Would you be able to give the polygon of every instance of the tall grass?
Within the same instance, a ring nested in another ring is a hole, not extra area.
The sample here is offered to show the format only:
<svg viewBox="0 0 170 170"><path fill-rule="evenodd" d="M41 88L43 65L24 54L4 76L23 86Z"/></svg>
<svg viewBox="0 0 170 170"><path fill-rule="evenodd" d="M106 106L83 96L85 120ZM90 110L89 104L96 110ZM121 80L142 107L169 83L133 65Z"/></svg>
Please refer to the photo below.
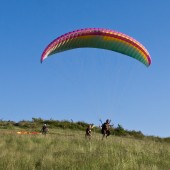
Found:
<svg viewBox="0 0 170 170"><path fill-rule="evenodd" d="M5 170L58 170L62 169L75 170L91 170L104 170L110 170L169 170L170 168L170 144L163 142L155 142L151 140L147 139L139 140L130 138L111 136L107 139L101 141L101 135L95 132L91 140L86 140L84 137L84 132L78 131L56 129L52 131L52 133L45 136L41 135L18 135L14 133L9 134L7 133L0 134L0 169Z"/></svg>

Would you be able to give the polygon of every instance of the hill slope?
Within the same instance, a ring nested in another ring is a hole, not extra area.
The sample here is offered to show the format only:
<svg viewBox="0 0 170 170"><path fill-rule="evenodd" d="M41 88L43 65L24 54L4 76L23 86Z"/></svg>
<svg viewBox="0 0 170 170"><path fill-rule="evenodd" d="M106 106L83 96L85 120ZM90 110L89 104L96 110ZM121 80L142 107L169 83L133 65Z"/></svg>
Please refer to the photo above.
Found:
<svg viewBox="0 0 170 170"><path fill-rule="evenodd" d="M84 138L85 131L67 129L55 128L50 128L50 133L46 135L31 135L27 134L23 135L20 135L15 132L20 131L24 131L18 127L17 129L1 129L0 138L0 148L1 152L0 157L0 169L11 170L15 169L19 170L28 169L32 170L37 169L51 169L49 170L56 169L73 169L87 170L91 169L98 170L108 169L109 170L113 169L122 170L133 169L137 170L139 169L152 170L157 170L161 169L168 170L170 169L170 144L166 142L155 141L147 138L139 139L132 138L126 137L121 137L112 135L107 139L101 141L101 134L95 131L92 132L93 135L91 141Z"/></svg>

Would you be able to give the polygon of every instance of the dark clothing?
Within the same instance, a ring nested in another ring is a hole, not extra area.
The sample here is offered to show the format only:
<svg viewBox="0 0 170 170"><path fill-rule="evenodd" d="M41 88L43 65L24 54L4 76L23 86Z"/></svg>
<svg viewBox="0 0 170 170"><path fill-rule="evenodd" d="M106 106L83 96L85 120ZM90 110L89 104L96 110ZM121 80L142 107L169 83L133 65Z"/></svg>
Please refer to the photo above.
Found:
<svg viewBox="0 0 170 170"><path fill-rule="evenodd" d="M45 124L42 128L42 134L46 134L48 131L47 125L46 127Z"/></svg>
<svg viewBox="0 0 170 170"><path fill-rule="evenodd" d="M110 135L110 132L109 127L110 127L109 123L105 122L106 123L102 124L102 130L101 131L104 137L106 134L106 137Z"/></svg>
<svg viewBox="0 0 170 170"><path fill-rule="evenodd" d="M86 130L86 136L91 136L91 130L92 129L88 128Z"/></svg>
<svg viewBox="0 0 170 170"><path fill-rule="evenodd" d="M92 137L91 132L91 126L88 126L86 130L85 137L89 139L91 139L91 135Z"/></svg>

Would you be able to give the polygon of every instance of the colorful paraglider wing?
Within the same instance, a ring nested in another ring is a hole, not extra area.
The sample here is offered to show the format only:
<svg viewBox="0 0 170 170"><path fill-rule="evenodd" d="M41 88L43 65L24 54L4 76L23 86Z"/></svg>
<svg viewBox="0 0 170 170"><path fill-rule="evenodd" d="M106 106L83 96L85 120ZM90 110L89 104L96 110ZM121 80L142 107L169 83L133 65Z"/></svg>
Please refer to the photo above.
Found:
<svg viewBox="0 0 170 170"><path fill-rule="evenodd" d="M48 45L42 54L41 58L41 62L46 58L51 55L57 53L68 50L85 47L98 48L105 49L121 53L136 59L138 60L147 66L151 65L151 58L146 48L141 44L137 41L131 37L125 34L115 31L106 29L96 28L85 28L87 29L82 29L67 33L57 38Z"/></svg>

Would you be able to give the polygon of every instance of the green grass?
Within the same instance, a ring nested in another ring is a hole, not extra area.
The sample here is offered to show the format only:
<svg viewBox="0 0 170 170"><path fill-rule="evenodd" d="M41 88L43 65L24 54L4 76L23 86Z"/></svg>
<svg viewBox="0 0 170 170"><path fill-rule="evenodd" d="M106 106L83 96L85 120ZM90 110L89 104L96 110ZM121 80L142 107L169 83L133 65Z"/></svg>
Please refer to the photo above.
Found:
<svg viewBox="0 0 170 170"><path fill-rule="evenodd" d="M0 134L0 169L5 170L61 170L66 170L64 169L73 170L104 170L148 170L170 170L170 144L165 142L156 142L152 140L145 138L141 140L132 138L124 137L111 136L107 139L103 140L101 134L95 133L94 132L91 140L86 140L84 137L84 132L80 131L71 130L55 129L50 129L50 134L45 136L41 135L20 135L16 134L14 130L11 131L3 129Z"/></svg>

